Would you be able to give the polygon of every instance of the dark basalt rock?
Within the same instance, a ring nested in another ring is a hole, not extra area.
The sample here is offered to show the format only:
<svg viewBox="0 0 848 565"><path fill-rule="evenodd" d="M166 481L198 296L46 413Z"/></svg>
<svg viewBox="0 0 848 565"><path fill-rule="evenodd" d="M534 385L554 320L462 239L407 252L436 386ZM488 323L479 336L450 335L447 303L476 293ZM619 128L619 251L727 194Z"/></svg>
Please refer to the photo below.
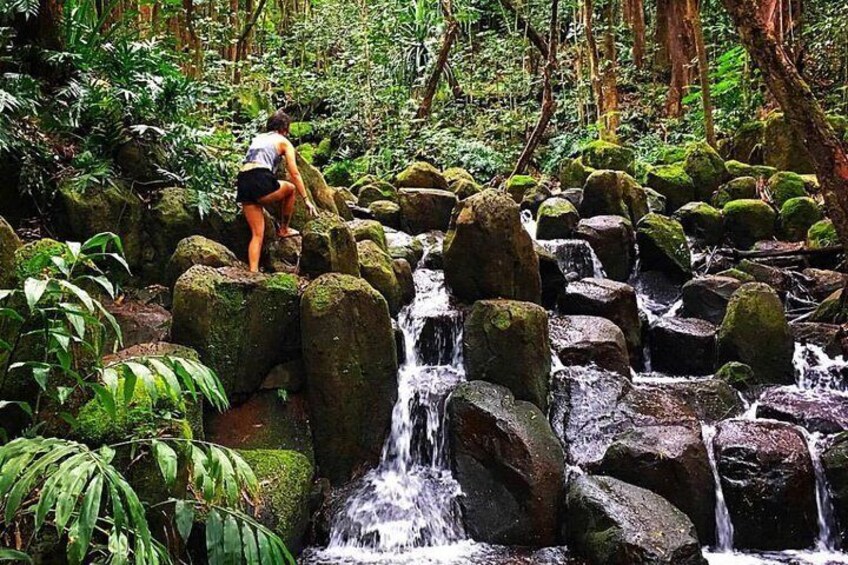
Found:
<svg viewBox="0 0 848 565"><path fill-rule="evenodd" d="M784 421L803 426L810 431L828 434L848 431L848 396L840 393L824 389L801 390L794 386L773 388L768 390L760 397L757 407L757 417Z"/></svg>
<svg viewBox="0 0 848 565"><path fill-rule="evenodd" d="M630 221L617 215L604 215L581 220L576 229L576 237L587 241L595 252L609 278L618 281L627 281L629 277L635 262L635 233Z"/></svg>
<svg viewBox="0 0 848 565"><path fill-rule="evenodd" d="M607 319L591 316L565 316L553 315L550 320L550 332L552 347L562 363L567 366L578 366L594 364L601 368L629 377L630 373L628 352L624 333L613 323Z"/></svg>
<svg viewBox="0 0 848 565"><path fill-rule="evenodd" d="M738 280L730 277L716 276L707 276L693 279L684 284L682 289L683 311L684 316L703 319L715 324L720 324L724 317L730 297L743 284Z"/></svg>
<svg viewBox="0 0 848 565"><path fill-rule="evenodd" d="M739 416L745 411L745 406L736 390L724 381L716 378L705 378L688 380L681 382L671 382L659 384L641 385L645 389L659 389L678 398L697 415L697 420L712 423Z"/></svg>
<svg viewBox="0 0 848 565"><path fill-rule="evenodd" d="M848 544L848 433L841 433L833 441L824 451L821 456L822 463L830 491L836 519L840 529L842 545Z"/></svg>
<svg viewBox="0 0 848 565"><path fill-rule="evenodd" d="M418 234L433 230L446 230L450 223L452 211L458 200L455 194L446 190L419 188L404 188L399 191L399 201L401 216L401 224L406 232Z"/></svg>
<svg viewBox="0 0 848 565"><path fill-rule="evenodd" d="M674 375L705 375L712 374L716 367L716 327L707 321L691 318L669 318L661 318L650 330L651 361L654 370Z"/></svg>

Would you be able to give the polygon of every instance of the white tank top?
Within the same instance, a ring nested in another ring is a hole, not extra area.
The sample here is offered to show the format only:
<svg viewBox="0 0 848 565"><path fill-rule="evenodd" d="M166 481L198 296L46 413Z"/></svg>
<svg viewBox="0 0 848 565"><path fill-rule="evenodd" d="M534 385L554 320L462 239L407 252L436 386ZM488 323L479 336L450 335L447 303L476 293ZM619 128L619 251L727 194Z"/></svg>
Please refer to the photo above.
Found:
<svg viewBox="0 0 848 565"><path fill-rule="evenodd" d="M248 150L243 164L254 163L273 172L279 163L282 157L279 151L279 146L286 138L278 133L265 133L257 136L253 139Z"/></svg>

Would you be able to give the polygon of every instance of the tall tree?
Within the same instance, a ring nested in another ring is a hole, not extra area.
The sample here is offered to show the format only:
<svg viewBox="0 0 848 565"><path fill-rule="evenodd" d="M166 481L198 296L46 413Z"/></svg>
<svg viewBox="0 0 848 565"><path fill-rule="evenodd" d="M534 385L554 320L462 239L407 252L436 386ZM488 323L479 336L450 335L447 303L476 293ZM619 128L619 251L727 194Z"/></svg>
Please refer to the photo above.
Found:
<svg viewBox="0 0 848 565"><path fill-rule="evenodd" d="M784 47L782 39L770 11L772 4L771 0L722 0L740 34L741 39L752 59L762 72L764 81L784 112L786 117L810 153L828 210L843 246L848 248L848 154L829 122L825 113Z"/></svg>
<svg viewBox="0 0 848 565"><path fill-rule="evenodd" d="M433 99L436 93L441 76L445 73L451 49L458 35L459 29L459 24L453 14L451 0L441 0L440 4L442 9L446 25L439 53L429 78L426 84L423 97L417 112L417 117L421 119L429 116L432 106ZM456 92L455 86L453 91Z"/></svg>
<svg viewBox="0 0 848 565"><path fill-rule="evenodd" d="M632 56L634 64L637 68L642 68L644 64L646 33L645 13L643 0L623 0L623 5L624 19L633 34Z"/></svg>
<svg viewBox="0 0 848 565"><path fill-rule="evenodd" d="M707 142L713 147L717 147L717 142L715 130L709 73L709 63L701 21L701 13L700 0L686 0L688 4L686 11L691 32L695 44L698 63L698 70Z"/></svg>

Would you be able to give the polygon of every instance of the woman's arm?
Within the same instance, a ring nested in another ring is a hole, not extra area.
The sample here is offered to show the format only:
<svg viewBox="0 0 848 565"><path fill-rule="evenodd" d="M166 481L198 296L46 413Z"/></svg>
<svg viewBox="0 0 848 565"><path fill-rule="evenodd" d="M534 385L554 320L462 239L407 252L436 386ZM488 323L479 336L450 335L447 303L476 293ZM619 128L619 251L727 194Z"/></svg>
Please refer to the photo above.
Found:
<svg viewBox="0 0 848 565"><path fill-rule="evenodd" d="M287 170L290 181L294 184L296 189L305 202L308 212L314 216L317 212L316 208L310 200L308 195L296 162L296 151L294 147L288 139L283 138L280 148L285 160Z"/></svg>

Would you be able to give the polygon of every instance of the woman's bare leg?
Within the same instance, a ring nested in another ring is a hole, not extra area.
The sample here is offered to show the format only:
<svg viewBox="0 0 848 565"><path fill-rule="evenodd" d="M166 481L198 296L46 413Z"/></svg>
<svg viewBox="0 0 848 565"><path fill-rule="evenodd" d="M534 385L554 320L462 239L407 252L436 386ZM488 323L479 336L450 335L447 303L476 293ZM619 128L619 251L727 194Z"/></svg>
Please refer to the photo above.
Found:
<svg viewBox="0 0 848 565"><path fill-rule="evenodd" d="M256 204L244 203L242 206L244 215L247 221L251 231L251 239L248 248L248 253L249 267L251 272L258 272L265 229L264 211L262 205Z"/></svg>
<svg viewBox="0 0 848 565"><path fill-rule="evenodd" d="M259 203L265 205L270 205L276 203L280 203L280 211L282 223L281 227L278 231L279 236L289 235L289 225L293 216L296 197L296 190L294 185L286 181L280 181L280 189L259 199Z"/></svg>

